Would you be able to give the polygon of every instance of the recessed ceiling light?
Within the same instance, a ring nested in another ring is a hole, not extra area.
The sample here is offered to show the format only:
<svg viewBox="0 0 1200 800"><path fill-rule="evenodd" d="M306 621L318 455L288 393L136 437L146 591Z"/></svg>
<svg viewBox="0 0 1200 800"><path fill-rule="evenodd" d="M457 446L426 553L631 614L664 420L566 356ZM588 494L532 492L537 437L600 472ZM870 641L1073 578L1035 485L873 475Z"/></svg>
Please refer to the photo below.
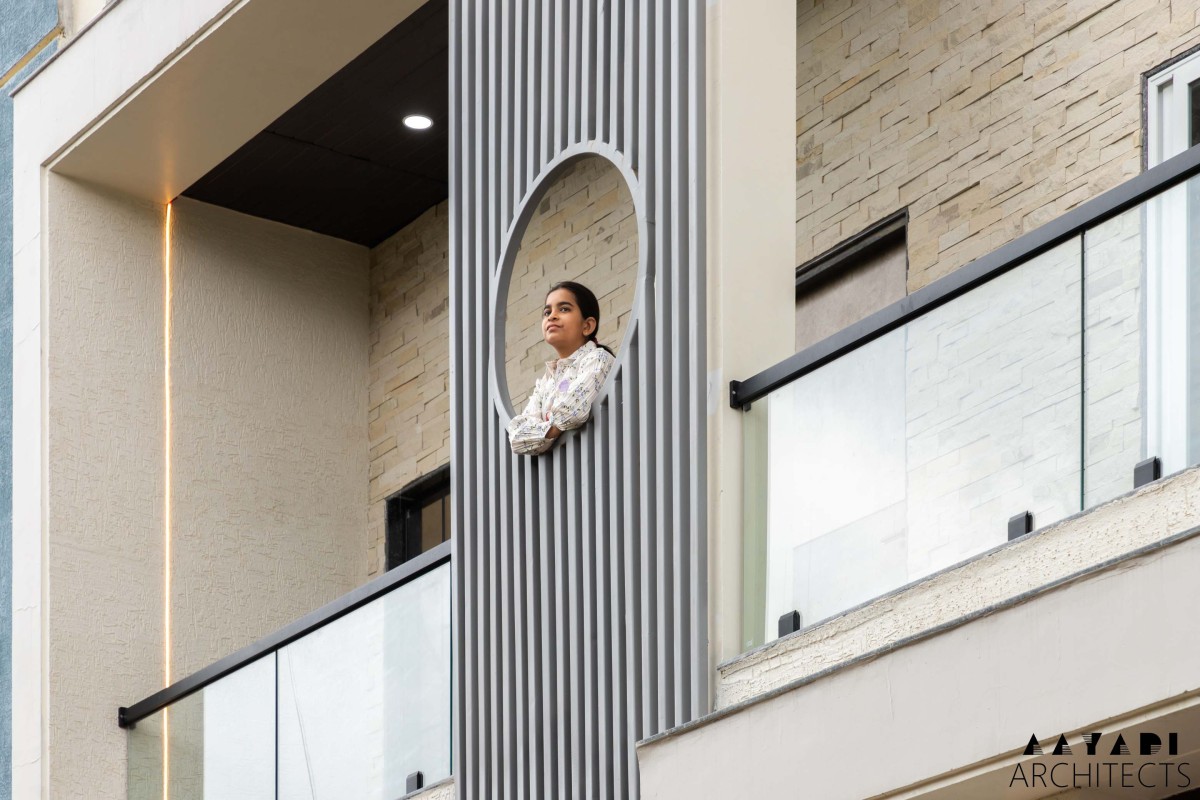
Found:
<svg viewBox="0 0 1200 800"><path fill-rule="evenodd" d="M418 114L414 114L403 117L403 124L407 127L416 130L424 130L430 128L433 124L432 119L426 116Z"/></svg>

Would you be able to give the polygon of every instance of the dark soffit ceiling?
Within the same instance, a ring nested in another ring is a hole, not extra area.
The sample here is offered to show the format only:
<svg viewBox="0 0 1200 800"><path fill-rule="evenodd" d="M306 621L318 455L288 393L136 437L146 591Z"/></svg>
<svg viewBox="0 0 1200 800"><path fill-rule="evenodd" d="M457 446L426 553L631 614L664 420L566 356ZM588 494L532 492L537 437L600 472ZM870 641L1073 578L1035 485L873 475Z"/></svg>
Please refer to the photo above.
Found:
<svg viewBox="0 0 1200 800"><path fill-rule="evenodd" d="M182 193L186 197L369 246L377 245L448 195L448 0L431 0ZM420 113L433 119L433 127L424 131L409 130L401 123L404 115Z"/></svg>

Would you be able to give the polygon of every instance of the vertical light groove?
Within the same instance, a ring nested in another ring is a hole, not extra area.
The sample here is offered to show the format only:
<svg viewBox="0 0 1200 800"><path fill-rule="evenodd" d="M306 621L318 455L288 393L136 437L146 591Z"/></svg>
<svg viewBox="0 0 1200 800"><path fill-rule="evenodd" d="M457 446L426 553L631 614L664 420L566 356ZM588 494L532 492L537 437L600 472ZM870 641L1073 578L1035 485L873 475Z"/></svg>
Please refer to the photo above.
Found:
<svg viewBox="0 0 1200 800"><path fill-rule="evenodd" d="M163 364L164 460L163 515L164 588L163 599L163 645L164 687L170 686L172 681L171 659L172 621L172 441L173 424L172 415L172 304L173 294L172 269L173 223L173 202L167 202L165 210L163 244ZM164 709L162 721L163 793L164 800L169 797L170 761L169 709Z"/></svg>
<svg viewBox="0 0 1200 800"><path fill-rule="evenodd" d="M708 705L705 495L703 66L704 6L697 0L482 0L452 3L451 237L453 504L455 518L456 646L461 658L456 678L456 772L462 798L633 798L639 793L635 741L701 715ZM514 458L492 400L487 360L492 349L495 280L502 241L534 179L567 147L597 140L616 151L637 177L633 187L645 234L636 319L608 396L596 406L592 422L540 458Z"/></svg>

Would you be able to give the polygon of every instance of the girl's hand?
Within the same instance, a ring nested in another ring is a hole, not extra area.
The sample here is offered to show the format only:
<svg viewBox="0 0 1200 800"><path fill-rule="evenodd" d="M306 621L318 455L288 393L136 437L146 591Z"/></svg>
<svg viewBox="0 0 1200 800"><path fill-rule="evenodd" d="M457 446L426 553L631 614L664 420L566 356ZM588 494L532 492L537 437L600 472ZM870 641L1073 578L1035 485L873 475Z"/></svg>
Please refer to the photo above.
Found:
<svg viewBox="0 0 1200 800"><path fill-rule="evenodd" d="M558 428L553 425L551 425L546 434L546 438L550 440L555 440L561 435L562 431Z"/></svg>

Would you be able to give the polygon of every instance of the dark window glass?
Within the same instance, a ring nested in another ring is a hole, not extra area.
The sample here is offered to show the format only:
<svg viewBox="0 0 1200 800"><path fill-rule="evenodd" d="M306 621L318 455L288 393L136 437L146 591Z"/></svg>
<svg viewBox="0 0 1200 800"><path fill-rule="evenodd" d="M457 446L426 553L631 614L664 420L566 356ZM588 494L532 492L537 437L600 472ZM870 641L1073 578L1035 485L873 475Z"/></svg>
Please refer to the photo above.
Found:
<svg viewBox="0 0 1200 800"><path fill-rule="evenodd" d="M1188 86L1189 118L1189 146L1195 146L1200 143L1200 81L1196 81Z"/></svg>
<svg viewBox="0 0 1200 800"><path fill-rule="evenodd" d="M447 465L413 482L387 501L387 568L391 569L450 539L451 518L450 511L450 473Z"/></svg>

